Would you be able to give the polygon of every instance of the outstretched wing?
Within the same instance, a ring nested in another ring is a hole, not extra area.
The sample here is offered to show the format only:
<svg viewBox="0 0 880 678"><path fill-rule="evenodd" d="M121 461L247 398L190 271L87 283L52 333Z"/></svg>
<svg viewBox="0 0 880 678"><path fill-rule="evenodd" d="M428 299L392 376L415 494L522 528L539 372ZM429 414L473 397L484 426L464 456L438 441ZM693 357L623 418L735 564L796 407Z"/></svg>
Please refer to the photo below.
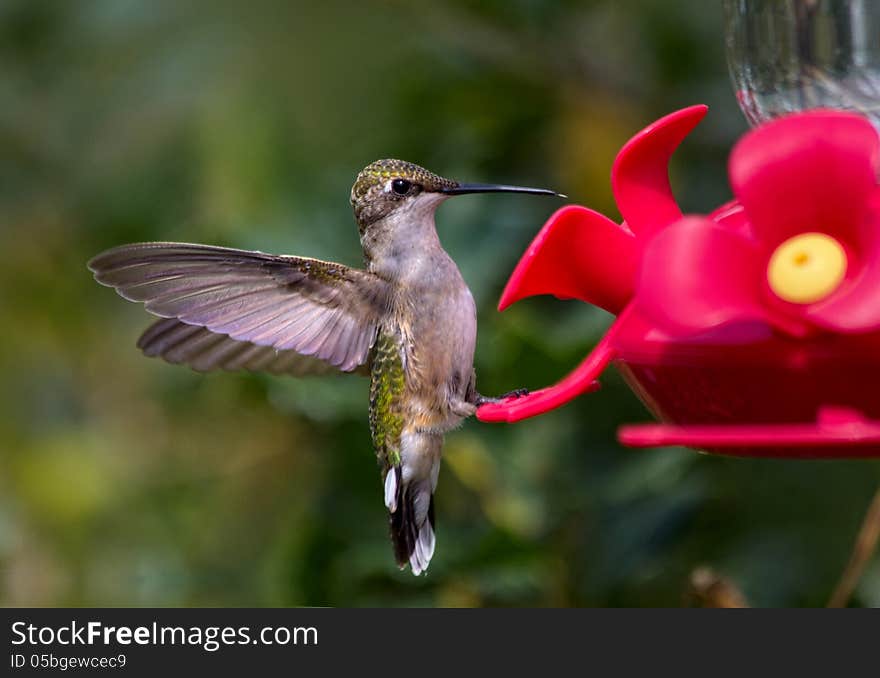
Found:
<svg viewBox="0 0 880 678"><path fill-rule="evenodd" d="M265 372L279 375L306 376L337 373L338 368L320 359L300 354L292 350L278 350L273 347L235 340L227 335L215 333L199 325L189 325L174 318L162 318L150 325L139 338L137 345L147 357L160 357L170 363L187 365L197 371L203 372L220 369L230 371L243 370ZM358 373L368 374L366 364L355 369Z"/></svg>
<svg viewBox="0 0 880 678"><path fill-rule="evenodd" d="M138 343L145 352L201 369L263 369L301 374L314 372L320 361L343 371L352 371L367 360L389 297L388 283L369 272L315 259L269 254L202 245L175 243L147 243L119 246L97 256L88 263L98 282L115 288L123 298L144 303L147 311L175 322L159 322L150 327ZM306 355L310 360L296 361Z"/></svg>

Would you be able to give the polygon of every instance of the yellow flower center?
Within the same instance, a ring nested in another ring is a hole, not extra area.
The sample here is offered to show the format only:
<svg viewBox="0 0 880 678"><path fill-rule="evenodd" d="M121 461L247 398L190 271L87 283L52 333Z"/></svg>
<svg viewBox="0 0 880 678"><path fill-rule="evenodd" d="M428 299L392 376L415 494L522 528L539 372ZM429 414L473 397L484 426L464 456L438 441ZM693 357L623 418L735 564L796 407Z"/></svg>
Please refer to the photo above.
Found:
<svg viewBox="0 0 880 678"><path fill-rule="evenodd" d="M825 298L835 291L843 280L847 269L847 260L844 248L836 239L825 234L813 232L797 235L787 240L777 247L770 259L767 270L768 282L771 289L777 296L786 301L801 304L814 303Z"/></svg>

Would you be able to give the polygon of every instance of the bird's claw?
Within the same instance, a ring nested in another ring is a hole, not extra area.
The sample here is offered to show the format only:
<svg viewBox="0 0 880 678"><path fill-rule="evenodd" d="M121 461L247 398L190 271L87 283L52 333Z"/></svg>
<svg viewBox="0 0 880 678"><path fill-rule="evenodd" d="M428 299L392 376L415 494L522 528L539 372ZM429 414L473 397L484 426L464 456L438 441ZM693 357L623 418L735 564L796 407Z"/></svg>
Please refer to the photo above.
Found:
<svg viewBox="0 0 880 678"><path fill-rule="evenodd" d="M520 388L505 393L496 397L483 396L478 394L475 399L474 403L477 407L487 404L496 404L501 403L510 398L520 398L529 395L529 389L524 388Z"/></svg>
<svg viewBox="0 0 880 678"><path fill-rule="evenodd" d="M499 400L504 400L510 398L520 398L526 396L530 394L530 390L526 388L519 388L505 393L498 397Z"/></svg>

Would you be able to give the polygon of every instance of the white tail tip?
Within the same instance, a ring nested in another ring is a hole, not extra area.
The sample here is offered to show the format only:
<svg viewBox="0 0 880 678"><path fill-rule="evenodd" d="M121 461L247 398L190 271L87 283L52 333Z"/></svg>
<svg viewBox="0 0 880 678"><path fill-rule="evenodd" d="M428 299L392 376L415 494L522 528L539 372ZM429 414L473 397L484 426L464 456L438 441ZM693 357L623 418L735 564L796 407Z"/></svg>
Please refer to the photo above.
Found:
<svg viewBox="0 0 880 678"><path fill-rule="evenodd" d="M436 541L434 531L430 523L427 519L423 524L420 530L416 541L414 550L410 558L410 564L413 574L417 576L426 571L434 553Z"/></svg>
<svg viewBox="0 0 880 678"><path fill-rule="evenodd" d="M394 467L390 467L386 473L384 488L384 502L389 512L394 513L397 508L397 469Z"/></svg>

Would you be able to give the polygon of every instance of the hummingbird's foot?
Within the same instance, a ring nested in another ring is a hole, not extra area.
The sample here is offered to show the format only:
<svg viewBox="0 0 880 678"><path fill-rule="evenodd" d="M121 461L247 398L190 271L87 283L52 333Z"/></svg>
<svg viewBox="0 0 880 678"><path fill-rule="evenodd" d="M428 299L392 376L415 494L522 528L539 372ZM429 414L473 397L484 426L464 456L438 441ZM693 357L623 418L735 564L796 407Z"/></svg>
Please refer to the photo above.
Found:
<svg viewBox="0 0 880 678"><path fill-rule="evenodd" d="M495 404L500 403L509 398L519 398L527 395L531 392L525 388L520 388L503 394L499 396L495 397L484 396L478 393L475 396L474 404L478 407L485 404Z"/></svg>
<svg viewBox="0 0 880 678"><path fill-rule="evenodd" d="M505 393L498 397L499 400L504 400L510 398L520 398L526 396L530 394L530 390L526 388L520 388Z"/></svg>

